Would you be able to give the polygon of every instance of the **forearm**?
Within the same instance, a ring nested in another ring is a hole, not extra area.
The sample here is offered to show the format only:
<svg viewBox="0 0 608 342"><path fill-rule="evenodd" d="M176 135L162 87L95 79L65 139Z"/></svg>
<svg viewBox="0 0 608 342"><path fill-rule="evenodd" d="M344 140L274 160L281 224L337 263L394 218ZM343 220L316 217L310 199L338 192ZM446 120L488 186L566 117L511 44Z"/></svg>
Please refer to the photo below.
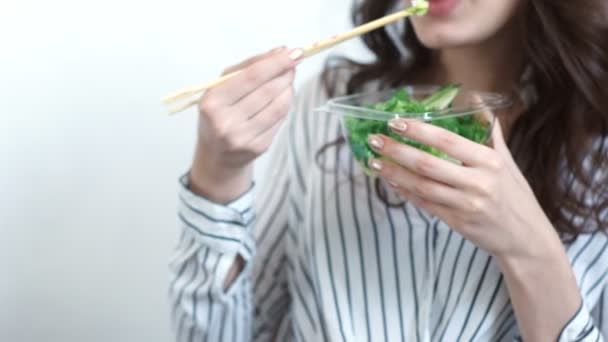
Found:
<svg viewBox="0 0 608 342"><path fill-rule="evenodd" d="M581 305L581 296L567 256L562 244L555 234L545 245L539 247L537 254L526 257L520 256L515 258L503 257L497 257L498 264L503 273L517 320L521 335L525 341L556 341L563 328L575 314Z"/></svg>

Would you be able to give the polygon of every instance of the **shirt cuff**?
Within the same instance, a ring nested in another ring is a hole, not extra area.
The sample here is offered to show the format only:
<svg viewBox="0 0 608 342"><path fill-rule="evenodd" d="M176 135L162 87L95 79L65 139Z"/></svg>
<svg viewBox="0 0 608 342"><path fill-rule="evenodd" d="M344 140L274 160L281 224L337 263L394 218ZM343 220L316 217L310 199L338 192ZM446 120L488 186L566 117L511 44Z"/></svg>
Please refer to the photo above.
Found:
<svg viewBox="0 0 608 342"><path fill-rule="evenodd" d="M558 342L564 342L585 341L591 337L595 340L599 332L595 328L589 312L582 302L581 305L576 313L564 327L560 333Z"/></svg>
<svg viewBox="0 0 608 342"><path fill-rule="evenodd" d="M188 184L188 175L183 175L180 180L178 216L186 232L192 235L205 245L221 253L239 253L246 261L253 256L255 243L251 231L254 218L253 208L253 197L254 185L236 199L225 205L214 202L190 191Z"/></svg>

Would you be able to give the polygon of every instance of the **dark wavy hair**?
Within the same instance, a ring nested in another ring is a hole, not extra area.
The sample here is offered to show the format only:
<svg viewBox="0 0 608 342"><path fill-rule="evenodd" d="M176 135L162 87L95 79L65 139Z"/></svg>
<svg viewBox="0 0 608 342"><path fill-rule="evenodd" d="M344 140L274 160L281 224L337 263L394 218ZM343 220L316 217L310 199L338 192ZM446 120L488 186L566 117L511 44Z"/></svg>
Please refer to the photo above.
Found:
<svg viewBox="0 0 608 342"><path fill-rule="evenodd" d="M531 75L528 81L537 95L513 124L507 143L519 167L529 183L546 214L564 240L574 239L582 232L608 231L608 8L604 0L559 1L549 0L529 0L523 6L517 25L522 25L523 57ZM378 82L383 87L396 87L407 83L415 74L430 66L432 52L419 41L410 22L404 21L403 29L394 34L386 27L364 35L363 42L376 58L372 62L362 63L343 57L334 57L328 60L323 73L324 83L329 96L336 95L332 78L338 68L350 69L346 82L346 94L361 92L370 81ZM399 0L355 0L351 17L355 26L385 16L397 5ZM385 187L376 179L376 190L380 198L390 205L403 205L388 203ZM344 138L324 145L318 152L317 157L331 147L344 146ZM409 50L409 57L404 59L399 44Z"/></svg>

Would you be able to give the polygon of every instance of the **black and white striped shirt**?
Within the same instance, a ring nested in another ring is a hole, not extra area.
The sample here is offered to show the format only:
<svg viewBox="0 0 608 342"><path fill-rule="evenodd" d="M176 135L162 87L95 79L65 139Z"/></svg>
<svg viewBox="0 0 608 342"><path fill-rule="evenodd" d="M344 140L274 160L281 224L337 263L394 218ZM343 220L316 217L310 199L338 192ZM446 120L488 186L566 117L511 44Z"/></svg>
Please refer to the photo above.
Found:
<svg viewBox="0 0 608 342"><path fill-rule="evenodd" d="M249 191L228 205L216 204L189 191L185 176L181 182L179 217L183 231L171 263L170 295L172 302L172 317L178 341L511 341L520 339L513 311L502 275L492 257L463 238L438 219L408 204L398 207L388 207L377 196L372 182L355 164L347 148L332 148L320 156L321 168L314 158L318 148L343 134L337 117L312 111L327 100L320 79L308 83L299 94L291 116L274 145L266 184ZM608 237L601 233L583 235L565 247L585 303L562 331L559 341L603 341L602 333L608 335L608 323L604 312L608 307ZM228 290L223 289L224 279L238 253L246 260L245 268Z"/></svg>

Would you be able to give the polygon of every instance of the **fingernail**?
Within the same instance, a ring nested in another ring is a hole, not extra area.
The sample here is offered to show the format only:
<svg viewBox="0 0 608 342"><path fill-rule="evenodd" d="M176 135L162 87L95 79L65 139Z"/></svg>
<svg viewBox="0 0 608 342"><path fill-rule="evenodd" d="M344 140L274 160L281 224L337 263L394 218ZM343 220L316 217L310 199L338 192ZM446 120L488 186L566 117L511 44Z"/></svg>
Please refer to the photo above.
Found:
<svg viewBox="0 0 608 342"><path fill-rule="evenodd" d="M369 161L369 165L373 170L377 171L381 171L382 169L382 164L379 160L375 159L370 159Z"/></svg>
<svg viewBox="0 0 608 342"><path fill-rule="evenodd" d="M394 130L400 132L405 132L407 128L407 124L401 119L394 119L390 121L388 125Z"/></svg>
<svg viewBox="0 0 608 342"><path fill-rule="evenodd" d="M389 185L393 187L393 188L397 188L399 187L398 184L392 181L387 181Z"/></svg>
<svg viewBox="0 0 608 342"><path fill-rule="evenodd" d="M377 150L381 150L383 148L384 144L383 140L376 136L370 136L368 139L369 144L375 149Z"/></svg>
<svg viewBox="0 0 608 342"><path fill-rule="evenodd" d="M304 53L302 49L295 49L289 54L289 58L295 61L299 60L303 55Z"/></svg>
<svg viewBox="0 0 608 342"><path fill-rule="evenodd" d="M276 53L282 51L286 48L285 46L282 46L275 48L269 51L270 54Z"/></svg>

